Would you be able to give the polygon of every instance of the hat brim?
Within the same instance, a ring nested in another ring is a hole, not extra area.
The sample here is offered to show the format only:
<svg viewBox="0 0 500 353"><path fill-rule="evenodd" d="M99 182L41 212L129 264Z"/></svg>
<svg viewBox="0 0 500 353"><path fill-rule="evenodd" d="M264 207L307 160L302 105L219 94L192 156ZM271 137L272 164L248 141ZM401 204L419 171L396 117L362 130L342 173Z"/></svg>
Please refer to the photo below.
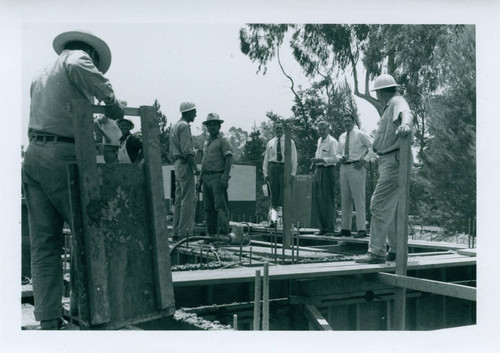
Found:
<svg viewBox="0 0 500 353"><path fill-rule="evenodd" d="M401 85L397 84L391 84L383 86L376 88L374 88L370 91L375 91L380 90L386 88L394 87L398 87Z"/></svg>
<svg viewBox="0 0 500 353"><path fill-rule="evenodd" d="M131 120L125 119L120 119L116 121L116 124L119 125L119 124L124 122L128 123L132 126L132 130L135 126L134 124Z"/></svg>
<svg viewBox="0 0 500 353"><path fill-rule="evenodd" d="M111 62L111 52L107 44L103 40L92 34L88 32L82 31L67 31L69 32L64 32L55 37L53 43L53 47L57 54L59 54L63 51L66 44L73 41L81 41L86 43L92 47L96 50L99 57L99 62L96 66L99 71L103 74L107 72L110 66Z"/></svg>
<svg viewBox="0 0 500 353"><path fill-rule="evenodd" d="M214 119L212 120L208 120L201 123L204 125L205 125L209 122L216 121L214 122L219 122L221 125L224 121L225 120Z"/></svg>

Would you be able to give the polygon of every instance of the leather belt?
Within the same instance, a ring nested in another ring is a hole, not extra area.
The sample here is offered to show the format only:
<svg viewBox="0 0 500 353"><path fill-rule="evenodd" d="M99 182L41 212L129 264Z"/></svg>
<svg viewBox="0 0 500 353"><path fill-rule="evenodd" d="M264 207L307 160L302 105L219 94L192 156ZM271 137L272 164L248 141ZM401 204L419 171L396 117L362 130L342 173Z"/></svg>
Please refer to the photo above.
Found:
<svg viewBox="0 0 500 353"><path fill-rule="evenodd" d="M386 152L381 153L377 152L376 151L377 155L382 156L386 155L399 151L399 147L398 149L396 149Z"/></svg>
<svg viewBox="0 0 500 353"><path fill-rule="evenodd" d="M177 160L184 160L187 159L183 156L174 156L174 159Z"/></svg>
<svg viewBox="0 0 500 353"><path fill-rule="evenodd" d="M200 174L205 175L221 174L224 172L222 171L202 171L202 173Z"/></svg>
<svg viewBox="0 0 500 353"><path fill-rule="evenodd" d="M269 161L270 164L279 164L280 165L285 163L283 162L279 162Z"/></svg>
<svg viewBox="0 0 500 353"><path fill-rule="evenodd" d="M66 137L54 135L36 135L34 134L30 136L30 141L55 142L53 143L59 142L75 143L75 139L73 138Z"/></svg>
<svg viewBox="0 0 500 353"><path fill-rule="evenodd" d="M327 165L329 166L323 165L318 165L315 167L320 168L330 168L335 166L333 165Z"/></svg>
<svg viewBox="0 0 500 353"><path fill-rule="evenodd" d="M348 161L346 162L342 162L343 165L347 165L352 164L357 162L359 161Z"/></svg>

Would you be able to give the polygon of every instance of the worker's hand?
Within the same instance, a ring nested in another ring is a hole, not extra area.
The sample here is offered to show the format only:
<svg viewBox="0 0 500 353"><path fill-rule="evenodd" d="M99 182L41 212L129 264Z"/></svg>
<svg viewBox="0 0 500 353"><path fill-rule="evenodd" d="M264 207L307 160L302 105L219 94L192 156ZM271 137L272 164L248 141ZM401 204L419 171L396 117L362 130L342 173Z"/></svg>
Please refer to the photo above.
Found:
<svg viewBox="0 0 500 353"><path fill-rule="evenodd" d="M224 191L228 189L228 185L229 177L228 177L224 175L221 177L220 184L220 188L223 192Z"/></svg>
<svg viewBox="0 0 500 353"><path fill-rule="evenodd" d="M293 182L295 181L295 176L294 175L290 175L289 183L290 185L294 183Z"/></svg>
<svg viewBox="0 0 500 353"><path fill-rule="evenodd" d="M193 172L195 176L199 176L201 172L200 171L198 168L195 168Z"/></svg>
<svg viewBox="0 0 500 353"><path fill-rule="evenodd" d="M196 183L196 190L198 193L202 191L202 183L203 183L201 179Z"/></svg>
<svg viewBox="0 0 500 353"><path fill-rule="evenodd" d="M366 166L367 162L363 159L360 160L353 163L354 168L358 170L361 169Z"/></svg>
<svg viewBox="0 0 500 353"><path fill-rule="evenodd" d="M108 104L105 106L106 112L106 116L114 120L122 119L124 116L124 109L120 102L115 99L112 103Z"/></svg>
<svg viewBox="0 0 500 353"><path fill-rule="evenodd" d="M343 155L339 160L342 164L343 163L347 161L348 160L348 156Z"/></svg>
<svg viewBox="0 0 500 353"><path fill-rule="evenodd" d="M398 127L396 131L396 135L403 137L405 137L409 135L411 131L411 127L408 124L404 123Z"/></svg>

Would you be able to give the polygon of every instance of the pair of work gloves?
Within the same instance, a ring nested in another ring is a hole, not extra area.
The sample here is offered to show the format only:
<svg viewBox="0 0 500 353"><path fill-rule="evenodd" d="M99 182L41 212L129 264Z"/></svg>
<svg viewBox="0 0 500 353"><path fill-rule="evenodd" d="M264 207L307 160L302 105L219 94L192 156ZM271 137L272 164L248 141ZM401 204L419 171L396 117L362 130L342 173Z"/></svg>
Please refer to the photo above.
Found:
<svg viewBox="0 0 500 353"><path fill-rule="evenodd" d="M110 101L106 102L105 108L106 112L106 116L114 120L118 120L123 118L124 116L124 107L114 96Z"/></svg>

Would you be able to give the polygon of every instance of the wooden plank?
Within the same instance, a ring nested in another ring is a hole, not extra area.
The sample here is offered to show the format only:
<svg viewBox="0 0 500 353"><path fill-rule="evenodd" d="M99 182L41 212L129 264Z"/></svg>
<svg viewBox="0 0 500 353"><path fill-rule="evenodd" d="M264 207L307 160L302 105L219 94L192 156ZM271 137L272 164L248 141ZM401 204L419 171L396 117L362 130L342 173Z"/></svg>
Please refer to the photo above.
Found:
<svg viewBox="0 0 500 353"><path fill-rule="evenodd" d="M293 184L290 184L291 178L292 163L291 156L291 144L290 129L286 123L284 129L285 142L284 177L283 184L284 182L284 194L283 201L284 205L283 210L283 238L282 242L285 249L289 249L291 244L290 242L291 236L293 206L292 202Z"/></svg>
<svg viewBox="0 0 500 353"><path fill-rule="evenodd" d="M167 222L167 212L164 197L162 168L161 155L160 153L161 149L159 137L159 127L155 109L149 106L142 106L139 108L141 119L141 125L143 136L143 150L145 163L144 165L146 172L146 184L148 193L149 205L149 212L152 228L153 265L156 287L157 304L159 309L162 309L174 306L174 297L171 273L170 270L170 261Z"/></svg>
<svg viewBox="0 0 500 353"><path fill-rule="evenodd" d="M140 108L126 107L124 107L124 115L127 116L139 116L140 114ZM105 106L101 105L93 105L92 104L91 109L93 113L102 114L106 114L106 110Z"/></svg>
<svg viewBox="0 0 500 353"><path fill-rule="evenodd" d="M101 206L94 201L99 199L100 187L100 178L97 171L93 124L93 117L89 100L72 100L71 109L74 115L73 120L75 132L75 146L79 177L83 230L86 262L88 270L88 287L91 324L100 324L110 321L110 309L108 287L107 281L108 277L106 262L104 242L99 218Z"/></svg>
<svg viewBox="0 0 500 353"><path fill-rule="evenodd" d="M76 268L72 272L75 278L70 278L72 290L76 291L78 314L78 320L82 329L86 329L90 327L91 322L90 318L90 314L88 286L88 277L85 253L85 245L81 205L80 201L81 199L78 178L78 168L76 164L69 164L68 167L69 194L70 198L70 208L72 223L71 227L73 232L73 244L72 255L74 258L72 262Z"/></svg>
<svg viewBox="0 0 500 353"><path fill-rule="evenodd" d="M381 282L388 285L426 292L474 301L476 301L476 288L457 284L449 283L426 279L417 278L387 273L379 273L378 277Z"/></svg>
<svg viewBox="0 0 500 353"><path fill-rule="evenodd" d="M397 242L396 247L396 274L401 275L406 275L407 271L408 253L408 223L410 188L411 157L410 138L400 138L400 144L399 157L400 155L398 180L399 188L399 197L396 215L396 238ZM406 314L406 288L396 288L394 304L395 314L395 325L396 329L405 330Z"/></svg>
<svg viewBox="0 0 500 353"><path fill-rule="evenodd" d="M461 255L468 256L476 257L477 255L477 249L465 249L461 250L457 250L457 253Z"/></svg>
<svg viewBox="0 0 500 353"><path fill-rule="evenodd" d="M348 261L344 262L332 262L316 264L276 265L270 268L270 280L278 280L319 278L349 275L358 275L372 273L394 271L396 267L387 263L383 264L366 265L358 264L353 261ZM172 273L174 287L214 284L222 284L244 282L252 282L254 279L254 269L250 268L233 268L231 269L221 269L201 271L177 272ZM434 262L427 258L422 263L408 264L409 269L419 269L434 268L456 266L467 266L476 264L475 258L466 257L452 258L447 259L442 256L438 263Z"/></svg>
<svg viewBox="0 0 500 353"><path fill-rule="evenodd" d="M328 331L332 331L333 330L326 319L325 319L317 309L316 307L310 304L305 304L304 307L304 313L306 317L309 321L313 328L317 330Z"/></svg>

